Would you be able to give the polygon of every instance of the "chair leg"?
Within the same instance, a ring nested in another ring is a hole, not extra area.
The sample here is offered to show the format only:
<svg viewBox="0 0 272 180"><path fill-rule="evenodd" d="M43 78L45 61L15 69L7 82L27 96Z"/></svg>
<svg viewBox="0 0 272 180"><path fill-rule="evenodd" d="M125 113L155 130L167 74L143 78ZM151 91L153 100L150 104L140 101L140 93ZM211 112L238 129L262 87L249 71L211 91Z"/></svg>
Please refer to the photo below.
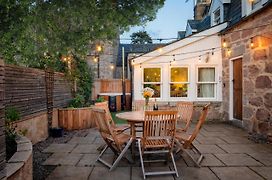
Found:
<svg viewBox="0 0 272 180"><path fill-rule="evenodd" d="M133 140L133 138L130 138L129 142L127 144L120 154L119 155L118 157L114 162L111 168L110 169L111 172L116 166L122 158L130 146Z"/></svg>
<svg viewBox="0 0 272 180"><path fill-rule="evenodd" d="M180 177L179 176L176 165L174 157L172 152L170 152L171 157L174 168L176 175L176 177Z"/></svg>
<svg viewBox="0 0 272 180"><path fill-rule="evenodd" d="M194 150L192 149L196 150L196 152L199 156L199 157L196 161L195 159L188 151L187 149L183 149L183 153L184 151L190 158L199 169L201 166L200 164L204 157L198 149L194 146L193 145L191 150Z"/></svg>
<svg viewBox="0 0 272 180"><path fill-rule="evenodd" d="M141 148L141 141L142 140L138 139L138 145L139 151L140 159L142 170L143 175L144 179L146 179L144 167L143 156Z"/></svg>
<svg viewBox="0 0 272 180"><path fill-rule="evenodd" d="M110 168L111 168L111 166L108 162L104 161L101 157L102 157L104 153L109 147L110 146L106 145L99 155L96 161L98 161Z"/></svg>
<svg viewBox="0 0 272 180"><path fill-rule="evenodd" d="M198 153L200 157L197 159L197 163L200 168L201 166L200 165L201 161L205 158L204 157L200 151L192 144L192 148Z"/></svg>

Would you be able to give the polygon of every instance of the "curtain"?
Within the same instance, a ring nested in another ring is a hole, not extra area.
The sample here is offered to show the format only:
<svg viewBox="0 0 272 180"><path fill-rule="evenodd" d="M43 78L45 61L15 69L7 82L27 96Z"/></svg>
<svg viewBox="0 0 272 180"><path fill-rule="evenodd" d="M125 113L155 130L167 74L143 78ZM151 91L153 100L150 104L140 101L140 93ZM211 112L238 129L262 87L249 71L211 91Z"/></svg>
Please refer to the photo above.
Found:
<svg viewBox="0 0 272 180"><path fill-rule="evenodd" d="M208 83L202 84L201 83L204 82L215 82L215 69L213 68L199 68L198 81L200 84L198 86L198 97L214 97L214 85L213 83L207 84Z"/></svg>

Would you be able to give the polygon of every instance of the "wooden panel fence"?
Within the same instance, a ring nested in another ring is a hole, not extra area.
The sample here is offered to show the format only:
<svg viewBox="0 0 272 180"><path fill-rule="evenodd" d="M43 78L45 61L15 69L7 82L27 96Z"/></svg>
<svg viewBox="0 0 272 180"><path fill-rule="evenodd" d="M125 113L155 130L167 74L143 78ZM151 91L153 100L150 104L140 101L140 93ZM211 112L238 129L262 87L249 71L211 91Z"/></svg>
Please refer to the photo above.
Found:
<svg viewBox="0 0 272 180"><path fill-rule="evenodd" d="M122 93L122 79L99 79L101 80L95 80L92 92L92 98L95 99L96 99L98 94L101 93ZM131 84L130 80L125 80L125 92L127 93L131 93Z"/></svg>
<svg viewBox="0 0 272 180"><path fill-rule="evenodd" d="M0 56L0 179L5 179L6 174L5 171L5 143L4 126L4 76L5 72L3 64L3 62Z"/></svg>
<svg viewBox="0 0 272 180"><path fill-rule="evenodd" d="M5 101L6 107L15 107L19 111L21 116L23 117L37 113L49 111L48 112L50 116L53 107L65 107L72 98L69 82L67 81L62 73L46 72L43 70L31 68L20 67L12 65L5 65Z"/></svg>

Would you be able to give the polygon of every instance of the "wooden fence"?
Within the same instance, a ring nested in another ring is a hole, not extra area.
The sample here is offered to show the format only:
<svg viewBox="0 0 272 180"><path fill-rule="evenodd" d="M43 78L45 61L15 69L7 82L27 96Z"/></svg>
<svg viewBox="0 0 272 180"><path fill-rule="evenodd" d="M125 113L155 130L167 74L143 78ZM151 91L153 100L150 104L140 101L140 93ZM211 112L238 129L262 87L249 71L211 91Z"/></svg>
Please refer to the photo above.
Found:
<svg viewBox="0 0 272 180"><path fill-rule="evenodd" d="M5 143L4 126L4 69L3 62L0 57L0 179L4 179L6 175L5 172Z"/></svg>
<svg viewBox="0 0 272 180"><path fill-rule="evenodd" d="M62 107L67 106L68 102L72 99L71 88L70 83L67 81L62 73L51 72L38 69L21 67L16 66L12 65L5 65L5 103L6 107L15 107L20 113L22 117L30 115L41 112L47 111L51 113L52 108Z"/></svg>
<svg viewBox="0 0 272 180"><path fill-rule="evenodd" d="M122 93L122 80L120 79L100 79L95 81L94 84L92 92L92 99L96 99L98 94L101 93ZM131 93L131 84L130 80L125 80L125 92L127 93Z"/></svg>

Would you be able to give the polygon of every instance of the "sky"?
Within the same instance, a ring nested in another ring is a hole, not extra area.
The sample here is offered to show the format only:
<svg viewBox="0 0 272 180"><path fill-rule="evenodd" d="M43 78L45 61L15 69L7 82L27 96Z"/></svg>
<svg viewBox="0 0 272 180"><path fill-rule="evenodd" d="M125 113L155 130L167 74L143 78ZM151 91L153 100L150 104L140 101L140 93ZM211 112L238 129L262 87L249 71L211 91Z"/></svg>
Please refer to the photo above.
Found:
<svg viewBox="0 0 272 180"><path fill-rule="evenodd" d="M130 39L130 35L134 32L136 32L140 30L146 30L151 37L155 39L162 38L176 38L177 36L177 32L183 30L185 30L188 18L189 19L193 19L193 0L189 0L186 4L184 0L166 0L164 6L158 11L157 16L155 20L147 23L144 27L140 26L132 27L129 31L122 34L120 38L122 43L130 43L130 41L124 40L121 39L123 38L127 39L126 38ZM159 41L153 41L153 43L159 43ZM162 41L163 44L166 41Z"/></svg>

